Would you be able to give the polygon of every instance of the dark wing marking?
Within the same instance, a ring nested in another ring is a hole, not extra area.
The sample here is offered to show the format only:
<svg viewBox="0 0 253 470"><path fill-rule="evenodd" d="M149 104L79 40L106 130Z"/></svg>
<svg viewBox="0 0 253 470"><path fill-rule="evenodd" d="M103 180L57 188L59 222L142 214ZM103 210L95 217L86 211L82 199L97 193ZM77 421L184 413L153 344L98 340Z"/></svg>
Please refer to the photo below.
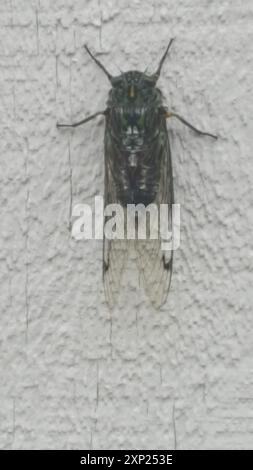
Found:
<svg viewBox="0 0 253 470"><path fill-rule="evenodd" d="M119 293L123 268L124 268L126 261L128 249L128 241L125 239L116 239L110 240L106 238L104 233L103 244L103 280L106 300L110 308L113 308L116 302ZM113 141L108 127L106 125L105 134L105 175L104 206L105 208L108 204L119 203L117 199L115 183L112 174L112 167L114 159L117 158L117 150Z"/></svg>
<svg viewBox="0 0 253 470"><path fill-rule="evenodd" d="M159 229L158 239L136 240L135 245L138 256L138 265L146 292L153 305L158 308L165 303L169 290L171 281L173 260L173 251L163 251L161 246L162 240ZM160 213L160 204L168 204L169 208L168 219L168 228L171 233L172 229L172 204L174 203L173 180L171 156L168 133L165 120L162 123L159 138L153 147L149 151L153 153L152 158L156 158L161 170L159 188L155 202L158 207L158 213Z"/></svg>

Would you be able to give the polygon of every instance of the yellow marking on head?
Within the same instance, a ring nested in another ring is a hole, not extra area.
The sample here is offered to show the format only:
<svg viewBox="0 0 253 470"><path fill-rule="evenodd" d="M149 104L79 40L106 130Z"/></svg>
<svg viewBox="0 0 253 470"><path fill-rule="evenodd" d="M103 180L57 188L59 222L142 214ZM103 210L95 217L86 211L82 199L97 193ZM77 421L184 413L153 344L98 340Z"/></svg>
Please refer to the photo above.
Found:
<svg viewBox="0 0 253 470"><path fill-rule="evenodd" d="M132 99L133 98L135 97L135 90L134 85L132 85L130 86L129 95Z"/></svg>

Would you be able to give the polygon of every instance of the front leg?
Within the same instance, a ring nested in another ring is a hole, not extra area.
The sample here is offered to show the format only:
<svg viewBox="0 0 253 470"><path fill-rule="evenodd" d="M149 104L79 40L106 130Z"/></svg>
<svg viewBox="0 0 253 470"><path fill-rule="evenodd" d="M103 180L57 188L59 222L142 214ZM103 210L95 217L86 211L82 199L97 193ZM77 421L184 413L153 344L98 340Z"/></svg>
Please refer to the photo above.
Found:
<svg viewBox="0 0 253 470"><path fill-rule="evenodd" d="M215 139L219 138L215 135L207 132L204 132L196 128L191 124L183 118L177 114L172 112L169 112L165 111L165 117L168 118L174 117L181 121L184 124L190 128L198 134L201 135L205 136L209 136Z"/></svg>
<svg viewBox="0 0 253 470"><path fill-rule="evenodd" d="M80 121L72 124L67 124L57 123L56 126L58 128L65 127L69 127L74 128L72 127L77 127L91 120L100 115L104 115L106 114L106 110L102 111L100 111L95 113Z"/></svg>

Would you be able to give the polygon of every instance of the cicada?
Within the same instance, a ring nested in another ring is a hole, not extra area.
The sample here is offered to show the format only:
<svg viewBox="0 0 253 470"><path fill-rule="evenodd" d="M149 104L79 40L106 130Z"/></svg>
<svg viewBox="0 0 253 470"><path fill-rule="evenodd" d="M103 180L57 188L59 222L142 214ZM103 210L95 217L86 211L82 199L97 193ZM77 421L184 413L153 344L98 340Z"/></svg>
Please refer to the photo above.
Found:
<svg viewBox="0 0 253 470"><path fill-rule="evenodd" d="M88 47L84 46L87 52L106 75L111 84L106 109L90 115L79 122L71 124L57 124L57 127L76 127L86 123L101 115L105 117L104 154L105 174L104 187L104 203L105 209L108 204L120 204L124 209L130 204L142 204L145 208L151 204L156 204L158 208L165 204L168 208L168 219L170 227L172 223L172 207L174 203L173 178L170 144L166 123L168 118L176 118L184 124L200 135L218 138L213 134L199 130L178 114L168 109L163 103L163 98L160 89L156 86L166 57L170 49L173 39L171 39L159 63L156 71L150 75L145 72L133 70L113 76L109 73L101 62L93 55ZM170 288L173 263L173 249L165 252L162 248L162 239L159 235L155 239L134 240L134 245L137 257L137 262L146 291L153 305L159 307L165 302ZM120 288L121 274L125 266L129 249L129 239L107 239L104 234L103 251L103 278L106 298L110 306L114 306Z"/></svg>

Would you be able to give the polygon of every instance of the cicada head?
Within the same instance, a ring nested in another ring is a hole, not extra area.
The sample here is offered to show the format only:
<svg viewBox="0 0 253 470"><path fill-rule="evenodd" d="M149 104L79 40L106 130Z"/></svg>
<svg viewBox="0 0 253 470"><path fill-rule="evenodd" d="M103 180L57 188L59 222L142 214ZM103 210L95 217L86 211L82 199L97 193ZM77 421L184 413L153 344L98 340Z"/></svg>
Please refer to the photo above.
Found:
<svg viewBox="0 0 253 470"><path fill-rule="evenodd" d="M146 74L138 71L129 71L124 73L117 77L113 77L111 81L112 84L111 97L113 104L115 105L119 104L127 108L133 105L140 106L144 103L148 104L153 98L154 91L156 82Z"/></svg>
<svg viewBox="0 0 253 470"><path fill-rule="evenodd" d="M141 72L135 70L122 73L121 75L114 77L108 72L104 66L90 51L86 45L85 48L91 57L107 76L112 86L107 104L113 115L113 124L115 129L119 132L133 133L136 132L150 132L153 126L153 122L157 117L157 110L160 103L159 100L161 93L156 87L156 83L159 78L163 64L173 40L173 38L169 44L159 63L158 67L155 73L151 75Z"/></svg>

